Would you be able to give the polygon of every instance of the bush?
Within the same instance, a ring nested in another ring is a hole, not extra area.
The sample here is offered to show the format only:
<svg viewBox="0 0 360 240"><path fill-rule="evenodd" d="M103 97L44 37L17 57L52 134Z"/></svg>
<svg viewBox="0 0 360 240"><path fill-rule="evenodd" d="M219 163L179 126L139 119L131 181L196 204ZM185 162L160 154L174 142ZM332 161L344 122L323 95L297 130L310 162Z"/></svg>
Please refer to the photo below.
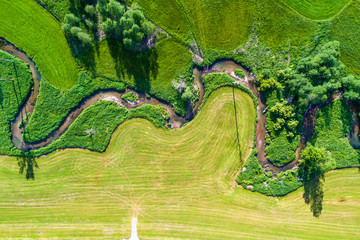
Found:
<svg viewBox="0 0 360 240"><path fill-rule="evenodd" d="M134 102L134 103L138 101L139 100L138 96L136 96L133 92L129 92L127 93L121 96L123 97L120 97L126 101Z"/></svg>
<svg viewBox="0 0 360 240"><path fill-rule="evenodd" d="M234 71L235 75L236 75L242 79L246 78L245 77L245 73L240 69L235 69Z"/></svg>
<svg viewBox="0 0 360 240"><path fill-rule="evenodd" d="M269 146L265 149L267 159L271 162L276 166L280 167L285 165L295 160L296 156L295 152L299 144L300 139L300 135L293 139L288 137L286 131L282 131L280 135L274 139L272 141Z"/></svg>

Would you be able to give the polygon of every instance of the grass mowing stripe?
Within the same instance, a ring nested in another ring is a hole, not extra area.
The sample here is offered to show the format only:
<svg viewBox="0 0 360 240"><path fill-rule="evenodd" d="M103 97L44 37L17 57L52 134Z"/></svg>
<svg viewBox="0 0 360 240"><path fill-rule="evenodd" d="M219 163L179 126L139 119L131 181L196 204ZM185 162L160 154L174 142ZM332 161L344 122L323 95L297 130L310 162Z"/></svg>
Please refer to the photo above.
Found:
<svg viewBox="0 0 360 240"><path fill-rule="evenodd" d="M352 0L339 0L335 1L331 0L310 0L312 1L304 0L280 0L296 11L300 14L308 18L315 20L323 20L331 18L335 16L341 12Z"/></svg>
<svg viewBox="0 0 360 240"><path fill-rule="evenodd" d="M37 65L43 77L50 81L55 86L62 89L71 88L77 79L78 67L71 53L66 39L59 23L37 3L31 0L2 0L0 3L0 36L3 37L20 49L26 52L28 56L32 58Z"/></svg>
<svg viewBox="0 0 360 240"><path fill-rule="evenodd" d="M237 150L235 128L233 92L231 88L220 88L210 95L206 103L194 120L183 128L172 131L155 128L149 121L138 119L127 121L118 128L112 138L110 146L104 154L82 150L63 150L38 159L39 168L35 172L35 180L26 181L23 175L17 174L18 167L14 158L0 156L0 237L37 238L121 239L129 236L131 219L134 215L138 217L138 234L143 239L223 239L302 238L353 239L358 238L356 228L360 222L359 209L359 199L360 175L357 169L348 169L329 172L326 176L324 191L323 212L319 219L313 217L302 197L302 188L284 197L274 198L230 186L229 182L240 166ZM235 88L236 108L238 112L239 132L242 143L242 150L247 153L253 137L256 114L251 97ZM344 197L345 201L338 201Z"/></svg>

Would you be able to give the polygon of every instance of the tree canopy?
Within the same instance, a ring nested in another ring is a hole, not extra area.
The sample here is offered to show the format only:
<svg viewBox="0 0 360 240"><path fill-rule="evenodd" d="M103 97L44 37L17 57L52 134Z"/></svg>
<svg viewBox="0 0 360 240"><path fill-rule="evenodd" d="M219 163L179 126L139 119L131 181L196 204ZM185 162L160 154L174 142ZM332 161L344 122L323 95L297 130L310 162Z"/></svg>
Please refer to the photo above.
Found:
<svg viewBox="0 0 360 240"><path fill-rule="evenodd" d="M139 50L141 46L145 41L155 30L155 26L150 22L146 19L141 9L134 5L129 9L120 3L114 0L102 0L98 2L97 8L103 20L102 27L106 35L112 38L118 39L122 41L126 48L130 50L135 51Z"/></svg>
<svg viewBox="0 0 360 240"><path fill-rule="evenodd" d="M321 169L325 166L326 162L330 160L330 154L323 148L319 148L312 146L308 146L301 154L301 158L299 161L299 171L300 175L303 179L303 181L308 181L317 175L321 174Z"/></svg>

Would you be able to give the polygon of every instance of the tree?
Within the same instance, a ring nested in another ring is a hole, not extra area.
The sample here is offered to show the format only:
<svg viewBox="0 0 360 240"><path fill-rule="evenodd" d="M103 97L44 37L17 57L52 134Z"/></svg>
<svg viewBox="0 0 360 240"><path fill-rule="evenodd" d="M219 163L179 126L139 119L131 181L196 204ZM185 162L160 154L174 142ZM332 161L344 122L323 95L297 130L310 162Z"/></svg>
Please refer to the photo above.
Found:
<svg viewBox="0 0 360 240"><path fill-rule="evenodd" d="M359 99L360 87L360 80L356 78L352 75L348 75L348 76L342 78L341 81L342 88L344 92L344 98L347 100L355 100Z"/></svg>
<svg viewBox="0 0 360 240"><path fill-rule="evenodd" d="M319 148L312 146L308 146L301 154L301 158L299 161L299 174L305 182L322 173L322 168L325 166L326 162L330 160L330 153L323 148Z"/></svg>

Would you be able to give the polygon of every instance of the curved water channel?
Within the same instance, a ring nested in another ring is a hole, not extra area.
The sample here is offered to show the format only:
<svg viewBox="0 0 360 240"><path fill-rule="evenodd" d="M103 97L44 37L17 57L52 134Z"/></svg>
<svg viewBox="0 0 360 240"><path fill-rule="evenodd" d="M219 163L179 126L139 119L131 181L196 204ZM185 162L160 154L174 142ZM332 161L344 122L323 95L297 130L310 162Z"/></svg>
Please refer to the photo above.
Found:
<svg viewBox="0 0 360 240"><path fill-rule="evenodd" d="M314 130L315 116L317 111L322 105L310 106L307 112L305 113L301 138L299 146L296 152L296 159L282 167L276 167L265 157L265 136L267 132L266 127L266 117L265 113L266 109L265 98L257 89L255 82L255 77L245 68L231 60L220 60L210 66L204 67L203 69L194 67L193 74L196 84L200 92L199 101L193 106L189 106L186 116L182 117L176 114L171 106L165 102L152 97L146 97L145 94L129 89L122 92L111 90L100 90L88 97L84 99L74 108L70 111L67 117L58 128L51 133L48 137L43 140L33 143L27 143L22 140L22 132L19 126L24 116L28 113L32 113L39 93L40 83L41 77L33 61L24 53L11 44L4 40L0 39L0 49L28 63L33 76L34 84L32 90L30 91L28 99L21 108L14 121L11 122L12 140L16 148L25 151L36 149L49 145L53 141L60 138L68 129L77 117L88 107L100 100L106 100L115 102L119 105L131 109L136 108L144 104L161 105L165 107L170 117L168 121L171 125L171 128L179 128L187 122L191 121L197 113L199 107L203 101L205 90L202 81L202 76L210 73L219 72L223 72L229 75L237 82L249 88L258 99L257 113L256 140L257 157L259 162L266 171L270 171L277 173L296 167L301 150L305 148L306 144L311 138ZM130 91L134 92L139 97L139 101L135 103L127 102L120 97ZM234 74L234 69L240 69L244 71L245 75L245 79L240 78ZM351 132L359 131L358 123L360 122L357 116ZM360 145L358 134L350 134L348 138L352 139Z"/></svg>

